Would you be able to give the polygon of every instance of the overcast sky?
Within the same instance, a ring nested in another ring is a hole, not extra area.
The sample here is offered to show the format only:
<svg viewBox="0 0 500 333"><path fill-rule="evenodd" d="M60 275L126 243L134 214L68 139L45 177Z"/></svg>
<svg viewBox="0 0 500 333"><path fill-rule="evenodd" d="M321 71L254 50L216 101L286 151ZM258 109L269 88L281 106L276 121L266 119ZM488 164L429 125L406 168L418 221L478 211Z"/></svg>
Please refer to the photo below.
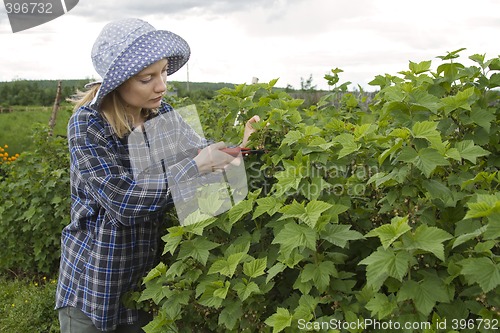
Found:
<svg viewBox="0 0 500 333"><path fill-rule="evenodd" d="M65 15L47 23L22 32L12 33L5 8L0 4L0 82L16 79L75 79L98 78L90 60L90 52L94 41L102 27L111 20L126 17L138 17L146 20L159 29L169 30L183 36L190 45L192 53L188 66L171 76L171 80L186 81L189 67L189 81L197 82L251 83L252 77L258 77L261 83L279 77L278 86L300 88L301 78L313 77L313 84L326 90L325 74L337 67L344 70L340 81L350 81L368 90L376 89L367 85L377 74L394 74L407 69L409 61L433 60L433 69L441 63L436 57L463 47L467 48L460 58L464 64L470 64L466 58L475 53L486 54L487 59L500 56L500 0L423 0L413 1L391 0L112 0L80 0L79 4Z"/></svg>

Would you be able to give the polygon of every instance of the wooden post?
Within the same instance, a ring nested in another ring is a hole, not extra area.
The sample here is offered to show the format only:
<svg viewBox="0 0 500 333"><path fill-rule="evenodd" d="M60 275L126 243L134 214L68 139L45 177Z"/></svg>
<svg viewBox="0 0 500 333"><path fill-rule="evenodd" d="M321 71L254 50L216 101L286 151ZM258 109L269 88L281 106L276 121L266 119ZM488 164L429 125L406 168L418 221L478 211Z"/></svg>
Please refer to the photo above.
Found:
<svg viewBox="0 0 500 333"><path fill-rule="evenodd" d="M50 120L49 121L49 136L53 136L53 130L55 126L56 122L57 113L60 105L61 93L61 81L58 81L57 89L56 94L55 100Z"/></svg>
<svg viewBox="0 0 500 333"><path fill-rule="evenodd" d="M189 61L186 65L187 75L187 79L186 84L187 92L191 91L190 90L189 85Z"/></svg>

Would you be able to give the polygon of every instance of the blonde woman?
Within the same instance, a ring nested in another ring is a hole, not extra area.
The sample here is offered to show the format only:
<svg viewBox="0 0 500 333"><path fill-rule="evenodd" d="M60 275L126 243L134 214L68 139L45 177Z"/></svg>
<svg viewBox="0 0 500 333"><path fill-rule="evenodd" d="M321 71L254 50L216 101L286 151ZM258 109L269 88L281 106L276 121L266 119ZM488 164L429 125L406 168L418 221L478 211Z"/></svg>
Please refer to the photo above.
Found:
<svg viewBox="0 0 500 333"><path fill-rule="evenodd" d="M186 41L172 32L156 29L148 23L139 19L123 19L107 24L95 41L91 54L94 66L102 79L76 100L75 111L68 124L68 136L71 161L71 221L62 233L62 249L56 301L62 332L142 332L141 328L151 319L148 314L123 306L122 296L137 286L141 279L157 262L159 252L159 228L171 203L169 194L172 183L185 181L215 169L223 168L234 161L234 157L221 151L226 145L222 142L210 145L192 130L162 97L166 90L167 77L181 68L189 59L190 49ZM161 137L165 146L171 146L184 154L172 164L158 166L159 172L146 173L139 181L133 171L127 139L134 129L141 128L147 121L169 113L173 125ZM251 123L260 120L256 116L248 121L243 138L244 146L253 130ZM202 150L195 152L188 147L197 147Z"/></svg>

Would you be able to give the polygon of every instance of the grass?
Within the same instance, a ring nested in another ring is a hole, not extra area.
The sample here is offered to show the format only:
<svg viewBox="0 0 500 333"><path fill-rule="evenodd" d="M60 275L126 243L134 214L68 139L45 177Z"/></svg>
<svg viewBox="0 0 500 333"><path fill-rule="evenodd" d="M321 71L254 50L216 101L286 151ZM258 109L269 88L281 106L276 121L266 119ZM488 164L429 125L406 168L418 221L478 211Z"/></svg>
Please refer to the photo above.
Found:
<svg viewBox="0 0 500 333"><path fill-rule="evenodd" d="M0 146L8 145L8 149L9 155L19 154L32 148L32 141L31 137L34 124L39 123L46 125L49 123L52 111L52 107L45 107L35 106L33 107L15 107L13 113L0 113ZM72 111L70 106L61 106L58 112L54 132L55 135L66 135L66 126Z"/></svg>
<svg viewBox="0 0 500 333"><path fill-rule="evenodd" d="M56 280L43 277L36 279L21 278L13 279L0 275L0 332L26 332L49 333L56 333L60 332L57 312L54 308L55 300Z"/></svg>

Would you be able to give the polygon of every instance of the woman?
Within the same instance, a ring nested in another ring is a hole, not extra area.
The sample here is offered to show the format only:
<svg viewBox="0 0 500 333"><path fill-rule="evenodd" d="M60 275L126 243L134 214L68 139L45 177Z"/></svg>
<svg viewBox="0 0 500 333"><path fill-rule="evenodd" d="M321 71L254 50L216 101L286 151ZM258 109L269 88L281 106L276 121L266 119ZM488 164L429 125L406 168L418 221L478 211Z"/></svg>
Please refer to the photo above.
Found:
<svg viewBox="0 0 500 333"><path fill-rule="evenodd" d="M92 50L92 60L96 70L102 78L102 82L96 83L76 101L75 112L68 123L68 136L71 161L71 222L62 232L62 251L56 301L62 332L142 332L141 328L151 319L147 314L124 306L121 297L136 286L141 279L156 263L159 252L160 226L171 201L169 188L215 169L222 169L234 162L235 158L221 151L226 145L221 142L210 145L193 131L171 107L162 100L166 87L167 76L179 70L189 59L190 51L188 44L180 37L168 31L158 30L140 19L125 19L112 22L105 26L96 40ZM163 161L154 172L134 173L127 139L134 129L140 129L151 120L169 114L175 125L160 136L166 146L172 146L183 155L170 164ZM258 117L253 117L246 124L242 147L246 144L253 130L251 123L258 121ZM194 153L189 147L200 147L199 153Z"/></svg>

